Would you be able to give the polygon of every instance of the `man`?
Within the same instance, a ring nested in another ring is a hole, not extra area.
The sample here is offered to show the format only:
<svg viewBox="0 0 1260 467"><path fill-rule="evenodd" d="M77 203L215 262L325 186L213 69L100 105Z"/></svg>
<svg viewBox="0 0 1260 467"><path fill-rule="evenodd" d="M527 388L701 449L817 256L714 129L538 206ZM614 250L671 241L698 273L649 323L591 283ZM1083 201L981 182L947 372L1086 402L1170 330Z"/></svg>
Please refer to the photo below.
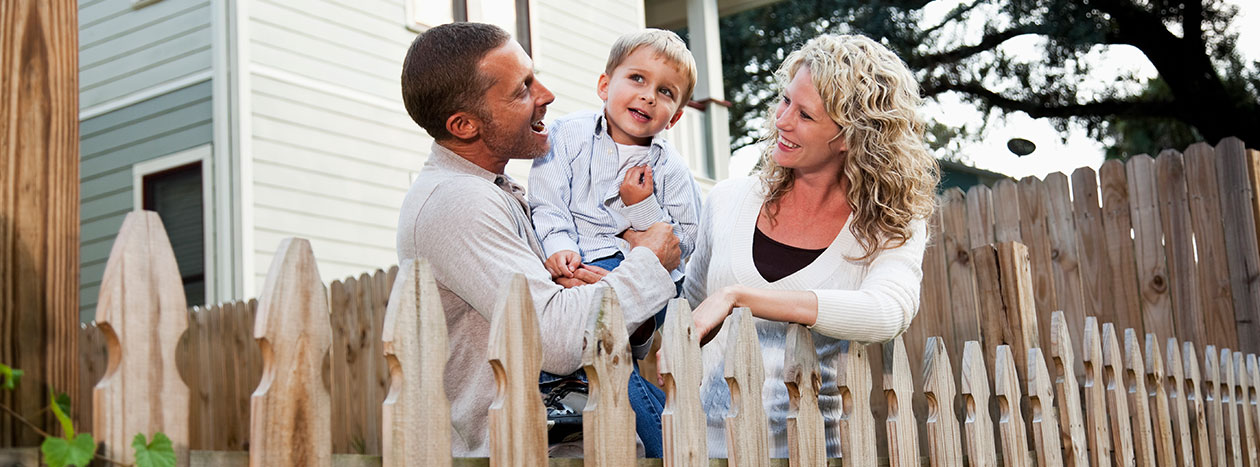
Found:
<svg viewBox="0 0 1260 467"><path fill-rule="evenodd" d="M554 278L543 268L544 254L532 227L523 189L503 173L508 160L543 157L549 148L543 117L554 96L534 77L531 58L497 26L473 23L456 23L435 27L415 38L403 65L402 84L404 103L411 117L435 139L431 156L405 198L399 220L398 249L399 260L423 257L430 261L446 315L451 353L444 376L447 397L451 402L454 456L483 457L488 455L487 411L494 397L494 377L486 355L490 323L500 291L514 273L525 274L543 334L543 371L566 375L580 368L583 332L588 314L595 310L604 285L613 288L621 304L629 330L636 330L674 296L675 288L668 271L679 265L680 248L669 224L660 223L643 232L627 232L624 238L634 247L619 268L612 273L596 268L583 268L572 278Z"/></svg>

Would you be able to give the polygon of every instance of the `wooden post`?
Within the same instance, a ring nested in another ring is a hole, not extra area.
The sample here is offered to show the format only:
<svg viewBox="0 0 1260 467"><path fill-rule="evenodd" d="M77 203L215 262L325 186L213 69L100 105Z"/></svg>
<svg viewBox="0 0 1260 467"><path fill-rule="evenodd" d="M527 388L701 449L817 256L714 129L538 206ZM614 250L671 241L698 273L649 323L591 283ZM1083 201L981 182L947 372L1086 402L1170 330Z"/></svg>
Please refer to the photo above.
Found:
<svg viewBox="0 0 1260 467"><path fill-rule="evenodd" d="M855 465L873 465L878 458L875 436L875 421L871 411L870 393L872 385L869 359L865 345L849 341L842 341L836 359L837 383L840 396L844 402L840 419L840 435L842 455L846 462Z"/></svg>
<svg viewBox="0 0 1260 467"><path fill-rule="evenodd" d="M1001 434L1004 465L1008 467L1027 467L1031 465L1026 436L1026 429L1020 407L1021 393L1018 375L1014 363L1014 358L1009 345L997 346L995 362L996 373L994 378L995 392L1001 413L999 419L999 430Z"/></svg>
<svg viewBox="0 0 1260 467"><path fill-rule="evenodd" d="M727 320L732 332L728 332L727 353L725 360L725 379L730 389L731 403L726 419L726 435L728 459L731 465L746 466L769 466L769 432L761 391L764 384L764 368L757 333L750 310L746 308L736 308Z"/></svg>
<svg viewBox="0 0 1260 467"><path fill-rule="evenodd" d="M956 393L952 368L946 348L945 340L939 337L930 337L927 342L923 359L924 384L923 389L928 405L926 423L931 467L938 467L962 465L963 459L960 444L961 438L959 430L958 421L954 416L955 412L953 400Z"/></svg>
<svg viewBox="0 0 1260 467"><path fill-rule="evenodd" d="M173 252L158 215L149 211L133 211L126 216L105 268L97 310L97 324L105 335L111 364L92 395L96 436L104 443L106 456L125 462L135 462L131 441L138 432L148 437L161 430L171 439L179 461L186 463L188 458L189 392L176 367L176 346L188 326L183 286Z"/></svg>
<svg viewBox="0 0 1260 467"><path fill-rule="evenodd" d="M1208 428L1206 404L1204 398L1207 394L1200 392L1202 380L1197 355L1192 342L1183 342L1183 363L1187 372L1186 396L1189 412L1190 426L1193 437L1193 457L1190 462L1205 466L1211 465L1211 453L1214 449L1214 444L1209 439L1210 434Z"/></svg>
<svg viewBox="0 0 1260 467"><path fill-rule="evenodd" d="M250 411L250 466L255 467L275 465L331 466L331 431L330 392L322 376L323 365L331 347L331 335L328 300L308 240L289 238L281 242L268 273L257 310L254 333L263 354L263 378L251 398Z"/></svg>
<svg viewBox="0 0 1260 467"><path fill-rule="evenodd" d="M1054 382L1058 397L1059 417L1064 444L1064 459L1068 467L1085 467L1089 465L1087 450L1088 441L1086 436L1084 419L1082 412L1080 389L1074 372L1075 358L1072 341L1062 312L1053 312L1051 322L1051 352L1056 374Z"/></svg>
<svg viewBox="0 0 1260 467"><path fill-rule="evenodd" d="M1193 440L1191 429L1192 423L1188 409L1190 399L1189 384L1186 379L1181 357L1181 350L1176 338L1168 338L1166 347L1168 380L1166 384L1171 406L1170 414L1172 418L1172 425L1176 431L1175 442L1177 457L1177 465L1185 467L1195 466ZM1149 332L1148 337L1155 335Z"/></svg>
<svg viewBox="0 0 1260 467"><path fill-rule="evenodd" d="M1251 413L1250 403L1251 395L1250 378L1246 371L1245 360L1242 352L1235 352L1233 356L1233 366L1236 382L1234 393L1235 413L1241 412L1241 423L1243 427L1242 440L1243 452L1248 466L1260 466L1260 455L1257 451L1258 436L1256 422Z"/></svg>
<svg viewBox="0 0 1260 467"><path fill-rule="evenodd" d="M79 162L78 4L69 0L0 0L0 361L26 372L22 382L14 391L0 391L0 401L47 430L59 434L59 427L51 413L41 411L48 405L49 388L75 396L80 393L78 378L79 289ZM43 438L8 415L0 417L0 446L37 446Z"/></svg>
<svg viewBox="0 0 1260 467"><path fill-rule="evenodd" d="M1135 454L1134 450L1132 428L1128 403L1128 392L1124 379L1124 362L1115 331L1111 323L1105 323L1102 328L1102 354L1104 365L1104 376L1106 383L1106 393L1111 416L1111 430L1115 446L1114 459L1117 465L1123 467L1136 465Z"/></svg>
<svg viewBox="0 0 1260 467"><path fill-rule="evenodd" d="M607 287L604 291L598 312L590 315L584 335L583 365L590 384L588 401L583 411L583 452L587 460L601 466L633 466L635 454L635 434L627 428L635 426L635 415L629 401L628 384L633 367L628 336L623 314L613 288Z"/></svg>
<svg viewBox="0 0 1260 467"><path fill-rule="evenodd" d="M1083 334L1083 352L1082 359L1085 377L1083 384L1086 404L1087 438L1089 442L1089 449L1094 466L1110 466L1112 449L1109 420L1106 403L1107 385L1103 370L1104 364L1101 343L1101 336L1096 318L1091 316L1086 318Z"/></svg>
<svg viewBox="0 0 1260 467"><path fill-rule="evenodd" d="M1248 158L1242 141L1233 136L1221 140L1215 148L1217 159L1217 180L1221 195L1221 214L1226 221L1224 227L1225 242L1234 302L1241 313L1235 316L1240 349L1249 352L1260 352L1260 281L1254 281L1255 277L1260 276L1260 251L1255 241L1258 232L1256 219L1252 217L1254 192L1248 177Z"/></svg>
<svg viewBox="0 0 1260 467"><path fill-rule="evenodd" d="M898 336L893 342L883 344L883 389L888 401L889 410L886 422L890 466L918 467L919 463L919 449L917 435L917 420L914 415L911 401L913 390L908 358L902 338Z"/></svg>
<svg viewBox="0 0 1260 467"><path fill-rule="evenodd" d="M403 261L389 298L381 340L384 345L383 351L390 369L389 393L382 405L382 464L387 467L413 465L417 463L435 467L449 466L451 462L450 408L445 393L443 381L448 352L447 326L438 290L427 260L408 259Z"/></svg>
<svg viewBox="0 0 1260 467"><path fill-rule="evenodd" d="M1145 364L1143 360L1142 349L1135 332L1131 329L1126 329L1124 335L1124 384L1129 396L1128 401L1131 411L1133 428L1135 432L1134 448L1138 465L1144 467L1156 467L1156 455L1153 437L1153 430L1150 414L1149 396L1146 386Z"/></svg>
<svg viewBox="0 0 1260 467"><path fill-rule="evenodd" d="M967 341L964 347L963 363L961 373L961 389L964 396L966 449L969 465L977 467L997 467L993 425L988 411L990 395L989 381L985 368L985 361L979 341Z"/></svg>
<svg viewBox="0 0 1260 467"><path fill-rule="evenodd" d="M1163 466L1172 466L1176 464L1175 445L1173 433L1174 425L1170 411L1170 403L1166 387L1168 380L1165 374L1165 369L1158 339L1153 333L1147 333L1145 347L1145 371L1147 395L1152 404L1153 440L1155 444L1157 464Z"/></svg>
<svg viewBox="0 0 1260 467"><path fill-rule="evenodd" d="M664 358L658 364L667 398L662 417L664 462L674 467L703 467L708 465L707 435L706 417L701 405L699 390L703 375L703 366L699 343L701 336L696 335L691 311L685 299L675 299L669 302L666 322L662 334L663 341L661 346Z"/></svg>
<svg viewBox="0 0 1260 467"><path fill-rule="evenodd" d="M1227 425L1228 434L1227 443L1228 449L1227 454L1231 460L1229 465L1237 467L1243 467L1243 452L1242 452L1239 414L1234 401L1236 381L1232 353L1228 348L1220 350L1220 379L1218 383L1220 387L1220 401L1222 408L1226 415L1224 419Z"/></svg>
<svg viewBox="0 0 1260 467"><path fill-rule="evenodd" d="M1222 406L1221 381L1219 357L1215 346L1210 345L1205 348L1203 369L1205 374L1206 391L1204 397L1206 407L1209 438L1211 445L1212 458L1217 467L1228 467L1226 444L1226 437L1224 417Z"/></svg>
<svg viewBox="0 0 1260 467"><path fill-rule="evenodd" d="M547 459L546 414L537 387L538 376L541 370L542 353L537 316L525 277L519 273L513 275L495 307L496 313L492 316L487 355L494 372L498 392L489 409L490 461L492 465L507 466L546 466Z"/></svg>
<svg viewBox="0 0 1260 467"><path fill-rule="evenodd" d="M818 394L821 388L821 371L811 332L807 327L799 324L790 324L786 340L784 371L784 379L789 399L789 407L786 420L790 467L805 467L825 464L827 455L824 423L818 404Z"/></svg>
<svg viewBox="0 0 1260 467"><path fill-rule="evenodd" d="M1054 404L1054 386L1042 355L1039 348L1029 349L1029 358L1028 391L1031 412L1030 414L1039 466L1063 465L1061 449L1059 424L1053 408Z"/></svg>

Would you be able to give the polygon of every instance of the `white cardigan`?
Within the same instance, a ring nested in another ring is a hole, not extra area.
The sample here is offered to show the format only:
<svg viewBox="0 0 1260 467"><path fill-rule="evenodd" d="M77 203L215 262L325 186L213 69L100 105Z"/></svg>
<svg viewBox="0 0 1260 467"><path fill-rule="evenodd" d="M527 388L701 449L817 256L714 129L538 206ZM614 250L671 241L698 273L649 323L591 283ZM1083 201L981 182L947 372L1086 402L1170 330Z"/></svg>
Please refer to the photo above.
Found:
<svg viewBox="0 0 1260 467"><path fill-rule="evenodd" d="M884 250L868 261L851 261L864 253L847 223L832 244L810 265L774 283L767 282L756 269L752 256L752 240L756 221L765 198L759 179L751 177L723 181L712 189L703 210L696 248L688 264L684 295L694 309L710 292L735 283L764 289L811 290L817 295L819 307L813 338L822 369L822 386L818 400L825 420L828 457L839 457L838 429L840 401L835 380L835 360L846 340L884 343L905 330L918 310L923 258L927 237L925 220L911 222L911 237L900 247ZM787 323L755 319L767 377L763 387L763 401L770 424L772 457L787 457L786 420L789 398L782 378ZM726 457L724 422L730 403L729 390L723 378L724 350L728 328L724 327L716 338L703 348L705 375L700 394L708 417L708 444L711 457Z"/></svg>

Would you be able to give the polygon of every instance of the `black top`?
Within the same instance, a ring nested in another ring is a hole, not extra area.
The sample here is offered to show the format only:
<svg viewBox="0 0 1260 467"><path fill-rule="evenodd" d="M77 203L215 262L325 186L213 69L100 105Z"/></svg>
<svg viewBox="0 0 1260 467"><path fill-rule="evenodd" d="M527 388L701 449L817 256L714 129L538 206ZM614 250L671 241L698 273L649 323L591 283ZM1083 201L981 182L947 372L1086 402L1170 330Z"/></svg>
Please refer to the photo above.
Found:
<svg viewBox="0 0 1260 467"><path fill-rule="evenodd" d="M827 249L803 249L778 242L765 235L759 228L755 228L752 251L754 264L761 276L768 282L775 282L802 269L807 266L820 256Z"/></svg>

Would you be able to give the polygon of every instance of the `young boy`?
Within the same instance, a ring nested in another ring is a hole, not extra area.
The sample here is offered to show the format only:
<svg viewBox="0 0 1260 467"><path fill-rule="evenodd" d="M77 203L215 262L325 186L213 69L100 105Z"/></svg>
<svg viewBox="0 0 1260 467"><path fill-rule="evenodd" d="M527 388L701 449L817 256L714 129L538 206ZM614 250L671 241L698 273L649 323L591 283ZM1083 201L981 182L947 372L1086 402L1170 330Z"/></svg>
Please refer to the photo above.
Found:
<svg viewBox="0 0 1260 467"><path fill-rule="evenodd" d="M645 230L655 222L669 222L679 239L682 258L687 258L694 249L701 203L698 187L677 150L658 135L678 121L694 89L696 74L694 59L679 36L669 31L650 29L621 36L612 47L604 73L599 76L597 91L604 104L602 112L577 112L558 119L550 128L551 152L535 162L529 176L529 200L535 229L547 256L545 266L555 279L572 277L575 270L591 265L610 270L617 266L628 252L628 244L618 235L628 229ZM637 366L630 380L630 397L637 416L637 429L648 457L661 457L660 417L665 395L638 375ZM670 274L681 285L683 265ZM645 346L635 346L636 359L648 350ZM655 318L657 328L663 323L664 309ZM544 373L543 381L555 380Z"/></svg>

